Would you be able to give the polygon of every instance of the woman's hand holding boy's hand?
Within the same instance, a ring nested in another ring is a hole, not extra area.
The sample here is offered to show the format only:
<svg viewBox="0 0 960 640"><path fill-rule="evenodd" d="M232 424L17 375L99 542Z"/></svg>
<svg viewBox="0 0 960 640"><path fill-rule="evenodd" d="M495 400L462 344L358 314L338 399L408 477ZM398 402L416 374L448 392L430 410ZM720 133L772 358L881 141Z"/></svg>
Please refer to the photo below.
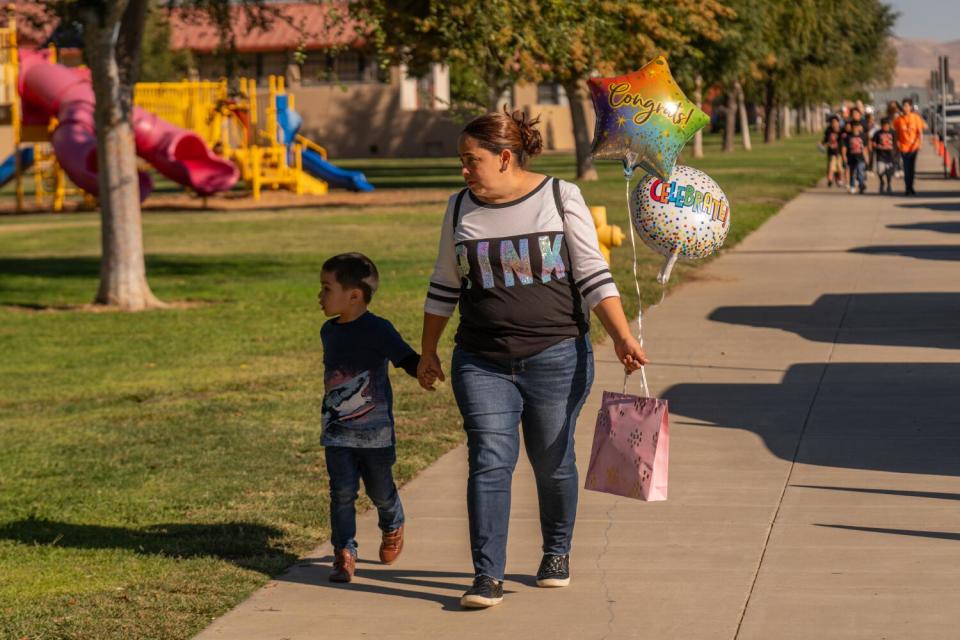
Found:
<svg viewBox="0 0 960 640"><path fill-rule="evenodd" d="M417 378L420 386L426 390L435 391L434 385L437 380L441 381L445 381L445 377L442 370L442 366L439 358L436 352L424 352L421 356L417 370Z"/></svg>
<svg viewBox="0 0 960 640"><path fill-rule="evenodd" d="M616 340L614 344L615 352L619 360L623 363L626 373L631 373L637 370L642 366L648 364L649 360L646 355L638 340L631 335L626 336L626 337Z"/></svg>

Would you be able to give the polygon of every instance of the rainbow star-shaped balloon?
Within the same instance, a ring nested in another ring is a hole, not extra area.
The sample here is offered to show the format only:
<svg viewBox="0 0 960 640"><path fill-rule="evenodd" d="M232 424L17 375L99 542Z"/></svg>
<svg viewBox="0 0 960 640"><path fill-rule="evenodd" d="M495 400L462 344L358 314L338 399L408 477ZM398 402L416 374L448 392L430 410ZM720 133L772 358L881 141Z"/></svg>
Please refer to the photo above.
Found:
<svg viewBox="0 0 960 640"><path fill-rule="evenodd" d="M596 114L596 126L592 152L593 158L623 160L626 177L630 177L637 166L665 181L670 175L682 148L695 133L709 122L709 117L685 96L673 78L664 57L660 56L637 71L621 76L609 78L593 78L588 81Z"/></svg>

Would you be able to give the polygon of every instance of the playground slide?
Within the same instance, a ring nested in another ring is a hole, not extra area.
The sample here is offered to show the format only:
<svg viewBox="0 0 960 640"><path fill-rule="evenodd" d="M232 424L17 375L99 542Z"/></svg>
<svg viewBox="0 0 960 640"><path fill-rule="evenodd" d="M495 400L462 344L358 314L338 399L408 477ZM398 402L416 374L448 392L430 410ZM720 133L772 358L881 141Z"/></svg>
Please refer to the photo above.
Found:
<svg viewBox="0 0 960 640"><path fill-rule="evenodd" d="M93 122L94 94L87 75L60 65L48 63L45 54L22 51L20 92L23 99L25 116L30 109L48 117L56 117L60 122L50 139L58 160L74 184L95 195L98 194L96 140ZM133 123L137 153L164 175L177 183L190 187L202 196L230 189L239 178L239 170L230 162L214 154L197 134L177 127L147 111L134 108ZM141 201L151 192L152 184L148 174L140 171L140 189Z"/></svg>
<svg viewBox="0 0 960 640"><path fill-rule="evenodd" d="M219 156L209 149L199 135L180 128L145 110L135 107L133 123L138 154L146 160L163 175L178 183L189 187L202 196L228 190L239 180L239 169L231 162Z"/></svg>
<svg viewBox="0 0 960 640"><path fill-rule="evenodd" d="M15 177L16 165L16 156L14 152L0 166L0 188L9 183ZM20 162L21 170L29 169L33 165L34 157L34 150L31 146L20 149Z"/></svg>
<svg viewBox="0 0 960 640"><path fill-rule="evenodd" d="M96 136L94 126L94 95L88 78L61 65L48 63L46 52L41 53L21 50L19 86L25 120L57 118L59 123L50 140L57 158L68 177L78 186L89 193L97 195L99 191L97 171ZM145 199L152 189L152 182L148 174L139 171L140 199Z"/></svg>
<svg viewBox="0 0 960 640"><path fill-rule="evenodd" d="M311 149L303 149L302 154L302 165L304 170L311 175L327 182L333 187L344 188L355 191L371 192L375 189L367 180L362 172L346 170L336 166L326 160L318 153Z"/></svg>
<svg viewBox="0 0 960 640"><path fill-rule="evenodd" d="M325 181L335 188L344 188L349 190L369 192L374 190L362 172L345 170L325 160L321 154L311 148L304 148L301 154L303 169L312 176ZM277 95L276 100L276 106L281 135L283 144L289 145L295 142L302 123L302 117L295 111L289 108L289 100L287 95Z"/></svg>

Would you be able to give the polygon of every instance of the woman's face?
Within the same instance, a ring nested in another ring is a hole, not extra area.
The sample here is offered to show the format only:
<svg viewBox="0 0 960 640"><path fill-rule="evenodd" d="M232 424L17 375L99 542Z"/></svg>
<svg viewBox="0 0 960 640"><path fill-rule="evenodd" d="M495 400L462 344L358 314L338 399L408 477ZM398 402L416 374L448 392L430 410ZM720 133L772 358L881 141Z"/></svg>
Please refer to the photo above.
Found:
<svg viewBox="0 0 960 640"><path fill-rule="evenodd" d="M481 147L476 139L467 135L461 135L458 145L458 151L462 167L461 172L467 185L475 195L482 197L499 195L497 187L502 180L506 168L509 164L509 150L497 155Z"/></svg>

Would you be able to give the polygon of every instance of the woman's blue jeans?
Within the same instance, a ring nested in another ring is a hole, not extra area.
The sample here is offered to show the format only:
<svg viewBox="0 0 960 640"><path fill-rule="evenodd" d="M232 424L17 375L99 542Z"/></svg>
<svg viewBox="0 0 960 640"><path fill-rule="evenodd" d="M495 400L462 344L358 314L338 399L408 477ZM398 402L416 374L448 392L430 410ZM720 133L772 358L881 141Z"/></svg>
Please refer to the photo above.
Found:
<svg viewBox="0 0 960 640"><path fill-rule="evenodd" d="M521 424L527 455L533 467L537 486L544 554L569 554L577 509L579 482L574 449L574 432L579 413L590 391L594 374L593 352L588 336L565 340L531 357L503 362L496 362L477 356L458 347L454 352L452 364L452 384L468 438L469 475L467 495L471 545L475 574L503 580L505 570L512 476L519 454Z"/></svg>

